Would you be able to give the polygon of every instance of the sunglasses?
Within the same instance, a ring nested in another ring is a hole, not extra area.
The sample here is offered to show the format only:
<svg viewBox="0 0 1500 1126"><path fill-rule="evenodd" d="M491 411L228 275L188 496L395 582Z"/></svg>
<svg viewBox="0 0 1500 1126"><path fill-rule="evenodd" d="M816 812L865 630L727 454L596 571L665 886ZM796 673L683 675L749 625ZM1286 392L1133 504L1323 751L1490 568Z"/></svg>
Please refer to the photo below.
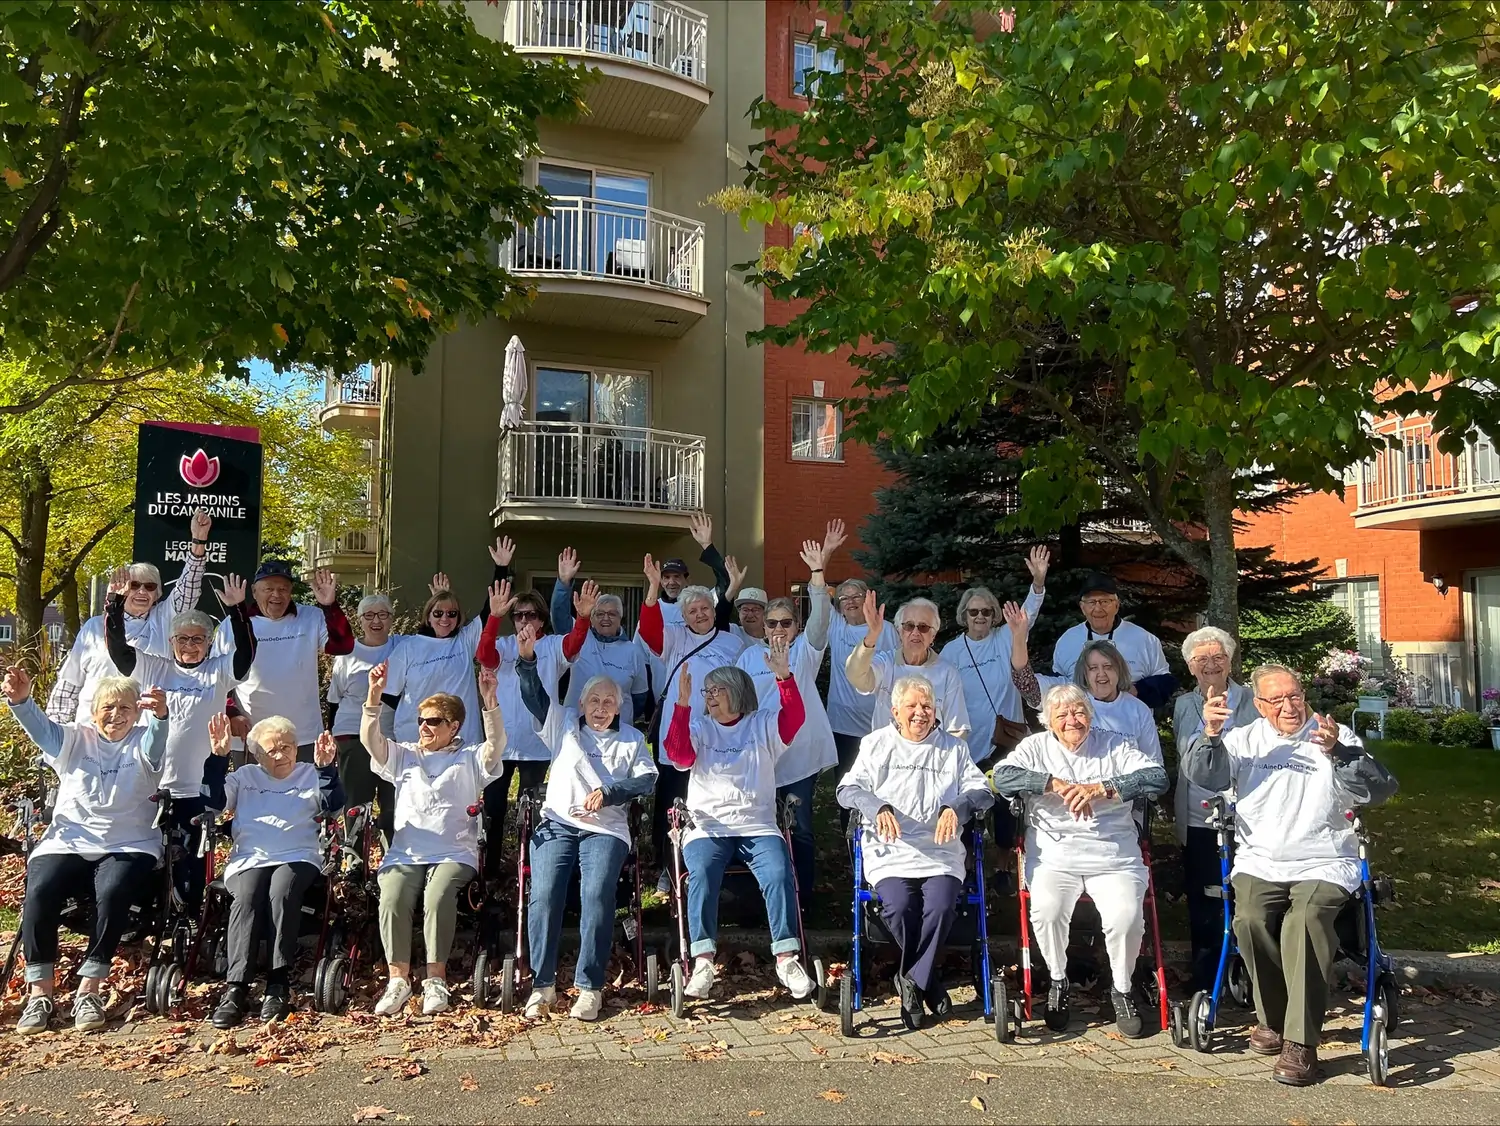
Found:
<svg viewBox="0 0 1500 1126"><path fill-rule="evenodd" d="M923 622L905 622L900 627L901 632L908 633L916 633L924 636L934 632L934 628L931 624Z"/></svg>
<svg viewBox="0 0 1500 1126"><path fill-rule="evenodd" d="M540 621L540 615L534 611L528 610L519 610L513 612L511 616L516 621Z"/></svg>
<svg viewBox="0 0 1500 1126"><path fill-rule="evenodd" d="M790 628L795 624L793 618L778 618L776 619L767 619L765 625L769 628Z"/></svg>
<svg viewBox="0 0 1500 1126"><path fill-rule="evenodd" d="M452 610L434 609L431 613L431 617L438 619L449 619L456 620L460 618L461 614L460 610Z"/></svg>
<svg viewBox="0 0 1500 1126"><path fill-rule="evenodd" d="M426 728L437 728L449 722L448 720L442 717L428 716L418 716L417 721L419 727Z"/></svg>
<svg viewBox="0 0 1500 1126"><path fill-rule="evenodd" d="M994 611L989 608L969 608L966 612L969 617L974 618L990 618L994 617Z"/></svg>
<svg viewBox="0 0 1500 1126"><path fill-rule="evenodd" d="M143 591L149 593L155 592L158 588L158 583L151 581L146 581L128 580L128 589L131 591Z"/></svg>

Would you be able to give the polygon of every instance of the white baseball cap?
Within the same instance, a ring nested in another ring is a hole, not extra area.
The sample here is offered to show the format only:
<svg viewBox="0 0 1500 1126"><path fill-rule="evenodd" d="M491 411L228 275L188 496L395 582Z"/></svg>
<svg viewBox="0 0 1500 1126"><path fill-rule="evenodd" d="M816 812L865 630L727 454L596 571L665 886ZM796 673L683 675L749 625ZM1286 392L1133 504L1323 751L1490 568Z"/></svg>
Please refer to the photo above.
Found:
<svg viewBox="0 0 1500 1126"><path fill-rule="evenodd" d="M749 602L758 604L763 607L767 605L769 600L765 590L758 588L750 587L742 590L735 598L735 605Z"/></svg>

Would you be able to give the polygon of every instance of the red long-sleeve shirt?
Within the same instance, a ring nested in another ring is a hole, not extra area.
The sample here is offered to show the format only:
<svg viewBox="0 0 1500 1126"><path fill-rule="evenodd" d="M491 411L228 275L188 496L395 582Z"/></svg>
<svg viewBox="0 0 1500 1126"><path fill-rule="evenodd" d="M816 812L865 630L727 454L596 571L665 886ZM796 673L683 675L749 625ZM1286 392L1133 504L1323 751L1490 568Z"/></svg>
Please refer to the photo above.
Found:
<svg viewBox="0 0 1500 1126"><path fill-rule="evenodd" d="M675 705L664 745L669 762L684 769L691 767L696 761L696 751L693 747L690 734L691 712L687 706L679 703ZM805 706L794 678L790 676L776 681L781 705L777 720L778 734L783 744L790 744L805 721Z"/></svg>

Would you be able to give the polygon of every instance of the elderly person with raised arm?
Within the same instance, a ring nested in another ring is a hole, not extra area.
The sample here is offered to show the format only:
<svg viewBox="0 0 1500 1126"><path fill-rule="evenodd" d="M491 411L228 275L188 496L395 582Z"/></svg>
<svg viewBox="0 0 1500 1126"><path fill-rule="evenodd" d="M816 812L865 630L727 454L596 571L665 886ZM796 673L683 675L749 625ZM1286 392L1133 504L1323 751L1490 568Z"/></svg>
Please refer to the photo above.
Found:
<svg viewBox="0 0 1500 1126"><path fill-rule="evenodd" d="M1233 637L1217 627L1207 626L1191 632L1182 644L1182 654L1197 683L1194 690L1179 695L1174 702L1173 735L1180 767L1175 799L1175 830L1181 849L1190 928L1192 992L1213 989L1222 942L1223 920L1220 864L1216 832L1207 825L1208 804L1216 794L1192 783L1185 772L1186 756L1192 739L1203 732L1205 702L1218 695L1226 698L1230 713L1221 733L1256 722L1260 718L1252 691L1231 679L1230 673L1237 647Z"/></svg>
<svg viewBox="0 0 1500 1126"><path fill-rule="evenodd" d="M40 750L43 761L59 778L51 824L28 858L25 900L21 912L21 936L28 992L16 1030L25 1036L48 1031L54 1015L55 969L61 911L81 888L92 888L96 905L73 1004L74 1027L81 1031L95 1031L107 1024L102 991L133 906L147 900L153 872L163 853L162 833L154 825L157 807L151 800L158 788L170 732L165 692L154 688L142 693L134 679L117 676L100 677L93 684L91 721L55 723L31 700L32 678L18 665L6 671L2 690L16 720Z"/></svg>
<svg viewBox="0 0 1500 1126"><path fill-rule="evenodd" d="M352 652L355 643L352 628L337 600L337 579L330 570L317 570L310 578L316 606L299 605L293 602L293 573L288 563L270 559L259 566L252 584L251 623L260 657L233 692L240 714L231 726L234 733L243 737L259 719L281 715L308 738L324 729L320 692L320 655L337 656ZM311 740L298 748L299 760L312 762L315 746ZM220 644L229 645L232 623L226 620L219 628Z"/></svg>
<svg viewBox="0 0 1500 1126"><path fill-rule="evenodd" d="M876 722L877 701L874 694L863 695L850 684L846 668L851 654L865 642L868 633L864 613L864 604L869 587L862 579L849 579L839 584L835 592L835 614L830 621L829 632L830 673L827 700L827 710L835 741L838 757L836 780L844 777L858 755L862 739L878 726ZM883 624L875 655L894 653L900 648L900 642L894 626L887 622ZM840 808L841 828L847 830L849 810ZM841 543L843 523L839 521Z"/></svg>
<svg viewBox="0 0 1500 1126"><path fill-rule="evenodd" d="M1093 697L1078 685L1062 684L1047 690L1040 710L1049 730L1026 737L991 774L991 785L1001 797L1026 799L1025 876L1030 892L1032 926L1051 977L1044 1019L1051 1030L1062 1031L1068 1026L1070 1010L1067 952L1071 920L1079 896L1088 894L1099 912L1111 978L1111 999L1117 1030L1126 1037L1141 1037L1144 1025L1133 992L1133 975L1144 934L1143 904L1148 881L1133 804L1165 793L1169 782L1162 764L1149 758L1132 738L1095 726Z"/></svg>
<svg viewBox="0 0 1500 1126"><path fill-rule="evenodd" d="M573 976L579 995L569 1014L586 1022L599 1019L607 974L620 873L631 846L628 806L653 791L658 770L642 733L620 722L621 688L609 675L596 674L581 686L579 709L553 703L538 673L533 638L527 630L517 637L522 700L553 757L540 820L530 839L531 886L526 920L534 983L524 1011L528 1020L543 1016L555 1000L557 964L564 910L573 876L579 878L580 952ZM591 599L596 593L590 581L580 594Z"/></svg>
<svg viewBox="0 0 1500 1126"><path fill-rule="evenodd" d="M801 631L797 603L791 598L772 599L763 618L768 642L773 640L788 644L790 666L804 704L805 719L794 740L776 761L777 805L792 795L797 799L793 813L792 852L800 903L805 910L813 893L815 851L812 814L813 793L820 773L838 763L832 731L816 683L824 657L831 608L823 578L824 567L832 549L825 544L805 540L800 554L812 572L808 589L810 608L806 632ZM764 646L758 643L741 654L737 664L755 683L759 708L778 707L779 695L774 671L766 664Z"/></svg>
<svg viewBox="0 0 1500 1126"><path fill-rule="evenodd" d="M1111 576L1095 572L1085 578L1079 604L1084 620L1066 631L1055 643L1052 671L1060 678L1072 678L1085 645L1097 640L1109 642L1122 654L1129 669L1132 685L1131 691L1153 710L1165 704L1176 690L1177 681L1170 671L1160 640L1148 631L1120 616L1119 586Z"/></svg>
<svg viewBox="0 0 1500 1126"><path fill-rule="evenodd" d="M206 510L198 508L190 519L190 546L170 599L166 599L160 570L151 563L133 563L124 569L123 619L126 642L158 656L169 656L171 652L167 638L173 616L198 606L212 521ZM56 723L91 722L93 686L100 678L118 675L106 639L105 618L101 613L83 622L57 674L45 711Z"/></svg>
<svg viewBox="0 0 1500 1126"><path fill-rule="evenodd" d="M724 605L725 623L731 633L736 632L730 621L734 598L744 578L744 572L740 572L740 583L734 582L724 557L712 542L712 517L705 513L690 515L690 533L700 548L699 561L709 567L715 577L711 590L715 605ZM658 605L664 622L668 625L684 625L681 594L691 586L689 567L684 559L672 557L661 562L661 579ZM667 667L660 656L646 644L637 627L636 641L646 658L654 692L653 709L665 711L664 699L671 686ZM655 745L658 737L648 730L648 738ZM737 634L742 648L746 642ZM663 729L667 721L662 719Z"/></svg>
<svg viewBox="0 0 1500 1126"><path fill-rule="evenodd" d="M211 656L217 622L196 608L180 611L172 617L169 630L170 660L129 645L124 606L128 593L128 572L123 568L115 574L106 603L106 644L118 672L158 686L167 693L168 709L173 718L160 785L172 796L171 825L189 858L198 856L202 833L199 817L203 810L207 768L213 752L209 726L212 716L223 714L229 692L248 675L255 659L256 645L247 610L245 582L236 575L226 576L221 598L231 627L232 643ZM174 881L191 911L201 904L205 871L201 864L186 863L173 866Z"/></svg>
<svg viewBox="0 0 1500 1126"><path fill-rule="evenodd" d="M348 808L368 808L378 798L378 825L384 841L388 842L391 834L394 795L389 784L374 775L368 753L359 737L370 669L388 661L393 649L405 639L402 635L392 633L394 613L388 594L377 592L362 597L355 614L361 633L351 653L334 658L326 694L330 729L337 745L340 782Z"/></svg>
<svg viewBox="0 0 1500 1126"><path fill-rule="evenodd" d="M413 916L419 896L422 900L427 973L423 983L423 1013L430 1016L447 1010L451 1004L445 968L454 940L459 892L478 875L478 824L468 811L502 770L507 730L497 701L495 673L483 669L479 679L485 741L466 745L461 738L466 716L462 699L442 692L422 700L416 708L418 737L414 744L386 738L379 723L387 669L381 665L371 670L361 733L376 774L392 784L395 794L394 832L379 871L381 940L389 970L389 983L375 1007L377 1016L399 1016L413 996L410 978Z"/></svg>
<svg viewBox="0 0 1500 1126"><path fill-rule="evenodd" d="M1094 725L1104 730L1113 731L1133 739L1146 755L1159 764L1164 764L1159 734L1152 711L1131 692L1132 682L1129 667L1122 654L1110 642L1099 640L1086 643L1069 678L1038 676L1030 663L1028 641L1029 623L1023 610L1014 603L1007 603L1003 612L1010 631L1012 680L1022 699L1037 708L1046 690L1061 684L1072 683L1088 692L1092 699Z"/></svg>
<svg viewBox="0 0 1500 1126"><path fill-rule="evenodd" d="M571 664L571 675L565 702L567 707L579 709L582 686L598 676L607 676L620 688L620 724L629 726L649 719L651 702L645 649L634 642L624 629L624 604L617 595L598 593L588 614L578 613L573 629L563 638L563 655Z"/></svg>
<svg viewBox="0 0 1500 1126"><path fill-rule="evenodd" d="M1398 791L1395 777L1368 753L1353 731L1309 710L1301 679L1281 665L1257 667L1249 680L1260 719L1226 729L1234 713L1226 696L1217 693L1203 703L1203 730L1191 738L1183 769L1190 782L1211 792L1234 790L1236 846L1232 875L1235 908L1233 925L1239 949L1251 978L1259 1026L1250 1036L1251 1051L1278 1056L1272 1078L1289 1085L1306 1086L1316 1082L1318 1050L1338 941L1335 921L1361 885L1358 840L1346 816L1350 808L1380 803Z"/></svg>
<svg viewBox="0 0 1500 1126"><path fill-rule="evenodd" d="M775 764L795 738L804 720L804 704L789 664L789 649L784 641L771 641L762 656L776 677L780 709L758 709L754 683L742 669L724 665L707 673L701 694L708 714L693 717L693 675L686 664L678 675L678 695L664 747L670 764L688 777L686 804L693 823L684 835L683 860L688 872L687 913L693 970L685 988L685 996L704 1000L714 991L719 901L725 870L736 860L750 868L764 896L778 980L799 1000L810 996L816 987L799 960L801 949L791 859L777 823Z"/></svg>
<svg viewBox="0 0 1500 1126"><path fill-rule="evenodd" d="M971 728L961 676L956 668L932 649L941 625L939 608L926 598L913 598L897 610L896 627L900 640L899 651L883 654L879 648L883 636L885 607L879 604L874 591L867 591L863 608L866 625L866 638L849 655L845 667L850 684L862 694L886 699L896 679L917 672L932 684L940 723L949 733L967 741ZM872 718L871 731L887 725L877 708Z"/></svg>
<svg viewBox="0 0 1500 1126"><path fill-rule="evenodd" d="M338 777L336 739L325 730L316 738L313 764L298 761L298 732L284 717L271 717L259 721L247 735L247 747L256 761L227 773L230 744L229 720L221 713L211 718L207 727L212 751L207 782L207 806L232 818L232 845L224 873L225 885L232 898L229 918L227 987L211 1018L214 1027L225 1031L242 1024L249 1010L249 990L256 974L261 935L269 935L271 959L259 1018L263 1021L282 1021L291 1013L290 988L302 925L302 900L319 873L322 860L316 817L341 810L344 797Z"/></svg>
<svg viewBox="0 0 1500 1126"><path fill-rule="evenodd" d="M959 833L970 818L989 809L993 796L963 741L939 728L932 684L920 674L906 674L894 682L890 697L891 724L863 738L860 755L837 789L839 805L862 813L862 852L865 877L879 895L881 916L902 953L896 978L904 1024L914 1030L922 1027L924 1002L939 1020L951 1013L951 1002L940 978L941 953L956 916L965 870L965 849Z"/></svg>

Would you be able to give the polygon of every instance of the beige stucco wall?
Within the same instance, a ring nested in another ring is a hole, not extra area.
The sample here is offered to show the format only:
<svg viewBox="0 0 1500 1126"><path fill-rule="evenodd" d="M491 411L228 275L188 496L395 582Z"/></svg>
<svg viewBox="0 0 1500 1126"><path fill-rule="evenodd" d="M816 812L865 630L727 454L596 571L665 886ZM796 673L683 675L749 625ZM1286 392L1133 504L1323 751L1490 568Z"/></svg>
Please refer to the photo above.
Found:
<svg viewBox="0 0 1500 1126"><path fill-rule="evenodd" d="M691 132L682 142L660 141L578 125L542 124L543 150L550 156L650 174L653 206L705 222L705 294L711 303L708 315L677 341L499 320L464 328L440 341L421 376L397 372L386 400L388 571L392 589L406 605L425 597L427 580L436 569L448 572L468 611L474 608L492 567L484 548L492 541L504 351L512 332L520 336L531 360L591 362L648 371L652 374L651 426L706 437L705 501L716 522L717 544L751 568L750 583L762 582L762 349L745 345L746 333L762 326L761 296L730 275L730 266L757 256L761 237L703 202L712 192L743 179L743 164L756 137L744 114L764 86L764 19L761 3L709 1L692 4L708 16L707 76L713 99ZM524 575L552 573L557 552L570 543L583 556L586 574L623 580L638 576L644 552L696 560L697 550L687 533L635 527L623 512L618 521L589 525L525 524L506 527L519 546L515 567ZM478 27L498 37L504 25L504 5L469 4ZM694 579L708 579L706 570L695 566Z"/></svg>

